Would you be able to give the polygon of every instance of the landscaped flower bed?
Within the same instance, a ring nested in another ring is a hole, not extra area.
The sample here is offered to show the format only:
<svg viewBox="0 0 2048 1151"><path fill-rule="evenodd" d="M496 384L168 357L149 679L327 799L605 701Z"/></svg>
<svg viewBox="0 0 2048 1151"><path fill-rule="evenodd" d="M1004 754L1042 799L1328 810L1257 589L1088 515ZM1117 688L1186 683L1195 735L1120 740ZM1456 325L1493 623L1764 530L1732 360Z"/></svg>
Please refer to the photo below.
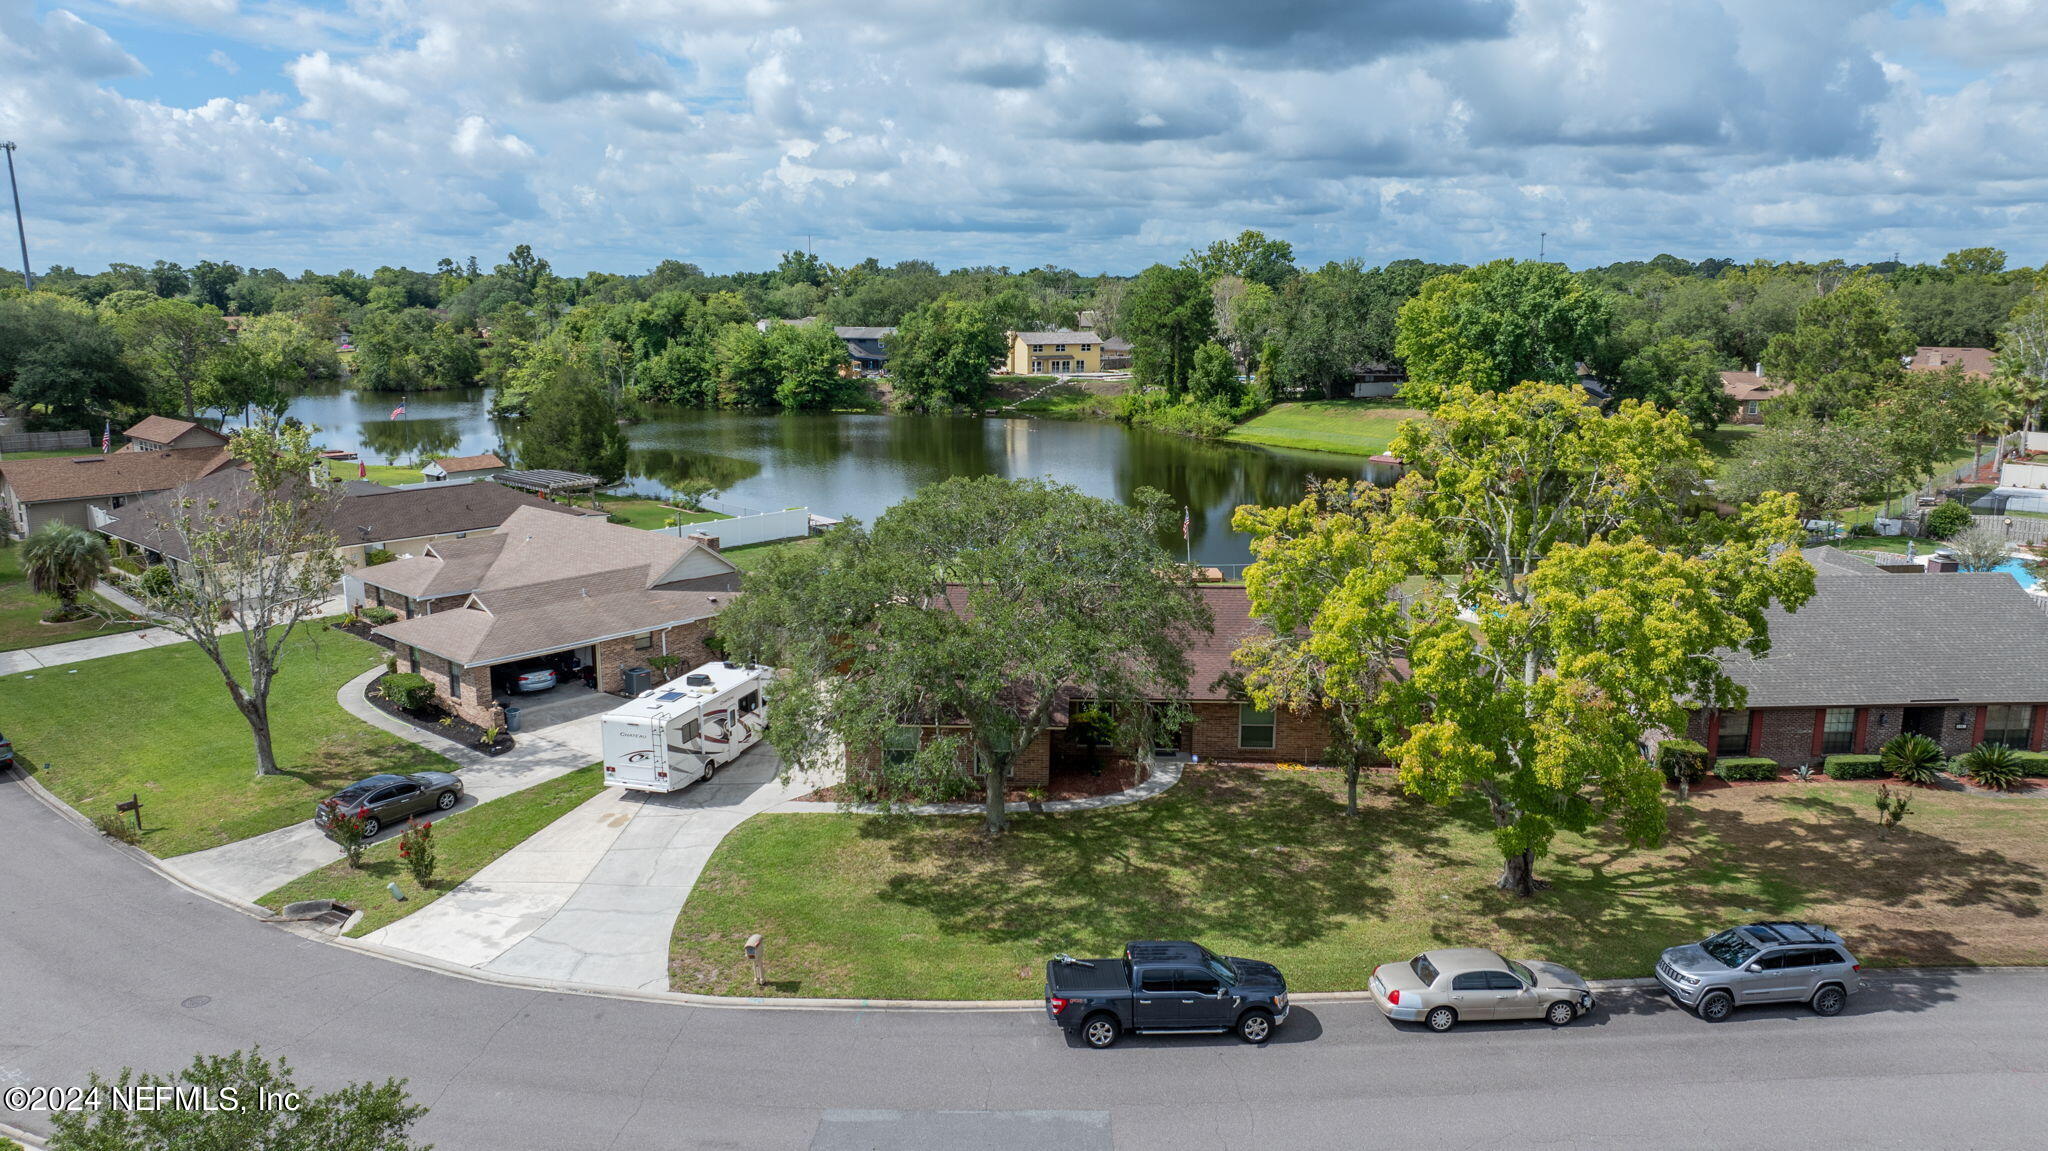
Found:
<svg viewBox="0 0 2048 1151"><path fill-rule="evenodd" d="M486 742L487 730L459 716L450 713L433 701L409 710L386 696L385 682L410 673L385 673L366 687L365 698L384 713L425 731L433 733L493 756L503 754L514 746L514 738L500 730L489 733L495 738Z"/></svg>

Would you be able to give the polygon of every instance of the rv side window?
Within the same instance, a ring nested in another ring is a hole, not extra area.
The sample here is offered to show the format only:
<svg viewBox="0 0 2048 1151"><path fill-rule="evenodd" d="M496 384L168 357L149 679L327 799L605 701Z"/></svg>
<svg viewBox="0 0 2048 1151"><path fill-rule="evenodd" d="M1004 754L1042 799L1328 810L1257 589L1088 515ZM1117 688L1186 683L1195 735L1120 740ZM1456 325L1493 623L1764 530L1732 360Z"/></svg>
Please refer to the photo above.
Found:
<svg viewBox="0 0 2048 1151"><path fill-rule="evenodd" d="M669 729L668 743L671 750L686 750L688 745L698 741L700 734L698 720L693 719Z"/></svg>
<svg viewBox="0 0 2048 1151"><path fill-rule="evenodd" d="M760 700L758 692L750 692L738 701L738 710L743 713L749 713L758 709Z"/></svg>

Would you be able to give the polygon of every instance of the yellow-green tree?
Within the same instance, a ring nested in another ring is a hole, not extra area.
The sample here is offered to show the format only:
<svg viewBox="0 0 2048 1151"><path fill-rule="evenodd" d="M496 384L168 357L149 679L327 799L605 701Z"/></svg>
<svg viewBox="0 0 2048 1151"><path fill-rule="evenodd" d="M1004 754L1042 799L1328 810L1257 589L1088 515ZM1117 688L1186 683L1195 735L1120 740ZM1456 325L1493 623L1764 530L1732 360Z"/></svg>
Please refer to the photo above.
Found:
<svg viewBox="0 0 2048 1151"><path fill-rule="evenodd" d="M1259 705L1323 708L1353 744L1376 743L1395 764L1407 790L1443 804L1473 793L1484 799L1504 865L1498 886L1527 896L1535 891L1534 864L1560 829L1583 830L1611 819L1631 844L1656 844L1664 832L1660 771L1642 754L1641 744L1657 730L1682 730L1688 706L1740 706L1742 690L1722 672L1714 652L1767 650L1766 608L1798 605L1811 595L1813 574L1794 545L1800 531L1790 497L1766 495L1725 520L1699 510L1710 463L1682 416L1628 400L1606 416L1563 386L1531 383L1495 395L1455 387L1430 415L1407 423L1390 447L1410 469L1392 490L1338 482L1319 486L1293 507L1240 509L1235 526L1251 534L1257 563L1246 574L1252 608L1272 632L1239 651L1248 692Z"/></svg>

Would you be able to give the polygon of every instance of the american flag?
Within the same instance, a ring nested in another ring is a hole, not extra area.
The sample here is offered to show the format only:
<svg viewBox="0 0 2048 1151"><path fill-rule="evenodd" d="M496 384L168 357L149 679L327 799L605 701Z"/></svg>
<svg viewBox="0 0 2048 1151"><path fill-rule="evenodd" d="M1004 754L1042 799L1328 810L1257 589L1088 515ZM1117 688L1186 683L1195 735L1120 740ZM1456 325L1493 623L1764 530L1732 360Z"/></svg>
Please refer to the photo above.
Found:
<svg viewBox="0 0 2048 1151"><path fill-rule="evenodd" d="M1190 539L1191 523L1191 512L1189 508L1184 507L1184 511L1182 529L1183 538L1185 542Z"/></svg>
<svg viewBox="0 0 2048 1151"><path fill-rule="evenodd" d="M406 411L406 406L402 403L398 407L394 408L390 414L389 418L394 420L404 415Z"/></svg>
<svg viewBox="0 0 2048 1151"><path fill-rule="evenodd" d="M111 428L110 419L103 424L102 449L102 453L106 454L110 451L111 443Z"/></svg>
<svg viewBox="0 0 2048 1151"><path fill-rule="evenodd" d="M365 479L367 475L366 466L365 462L359 460L359 479Z"/></svg>

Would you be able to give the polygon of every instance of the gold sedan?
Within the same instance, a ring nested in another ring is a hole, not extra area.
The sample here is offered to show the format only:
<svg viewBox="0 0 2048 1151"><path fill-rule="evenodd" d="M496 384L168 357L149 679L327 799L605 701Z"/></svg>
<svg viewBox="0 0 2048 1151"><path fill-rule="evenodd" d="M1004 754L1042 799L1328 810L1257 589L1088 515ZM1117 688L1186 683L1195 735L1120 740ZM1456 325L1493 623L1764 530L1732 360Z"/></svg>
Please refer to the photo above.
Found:
<svg viewBox="0 0 2048 1151"><path fill-rule="evenodd" d="M1563 1026L1592 1009L1594 999L1585 981L1567 968L1542 961L1514 961L1486 949L1460 948L1429 951L1405 963L1383 964L1374 970L1369 986L1375 1001L1389 1019L1423 1023L1433 1031L1446 1032L1462 1021L1483 1020L1543 1019L1555 1026Z"/></svg>

